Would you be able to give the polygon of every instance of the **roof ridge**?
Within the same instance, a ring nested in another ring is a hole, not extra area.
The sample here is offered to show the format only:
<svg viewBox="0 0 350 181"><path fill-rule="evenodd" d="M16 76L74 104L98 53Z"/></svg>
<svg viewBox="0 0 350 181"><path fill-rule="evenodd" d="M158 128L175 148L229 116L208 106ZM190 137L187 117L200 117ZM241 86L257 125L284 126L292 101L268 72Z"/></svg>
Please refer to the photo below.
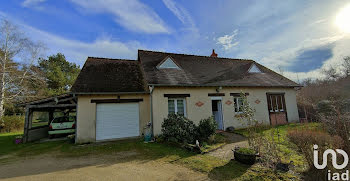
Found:
<svg viewBox="0 0 350 181"><path fill-rule="evenodd" d="M157 53L164 53L169 54L182 55L189 56L204 57L209 58L222 59L235 60L246 61L250 61L257 62L251 59L243 59L235 58L219 57L215 57L200 55L189 54L179 53L175 53L160 51L148 50L138 49L138 51L152 52Z"/></svg>
<svg viewBox="0 0 350 181"><path fill-rule="evenodd" d="M133 61L137 62L137 60L128 59L114 58L99 57L90 57L90 56L86 59L91 59L89 58L94 59L100 59L109 60L113 60L128 61Z"/></svg>

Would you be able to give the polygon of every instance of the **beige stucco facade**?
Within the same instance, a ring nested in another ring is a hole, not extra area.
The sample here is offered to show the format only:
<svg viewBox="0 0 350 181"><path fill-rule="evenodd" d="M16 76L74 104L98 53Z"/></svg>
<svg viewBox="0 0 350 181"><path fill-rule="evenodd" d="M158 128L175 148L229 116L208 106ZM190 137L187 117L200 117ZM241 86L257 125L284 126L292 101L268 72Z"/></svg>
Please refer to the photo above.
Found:
<svg viewBox="0 0 350 181"><path fill-rule="evenodd" d="M268 125L270 124L266 93L284 93L288 119L289 122L297 122L299 119L296 101L296 90L292 88L223 88L219 93L225 93L225 96L222 96L222 103L223 121L224 129L231 126L238 128L243 127L242 123L235 115L233 104L226 104L227 100L233 102L233 98L229 93L240 93L241 91L250 94L247 98L249 102L255 111L255 118L260 122L262 122ZM211 102L212 98L208 96L208 93L216 93L216 87L180 87L176 88L172 87L156 87L152 93L153 107L153 112L154 134L156 135L161 133L161 125L163 121L167 116L168 112L168 98L163 96L166 94L190 94L190 97L186 97L186 106L187 118L198 124L200 120L212 116L212 107ZM196 103L199 102L205 103L201 106L197 106Z"/></svg>
<svg viewBox="0 0 350 181"><path fill-rule="evenodd" d="M78 95L77 112L77 118L76 141L78 143L87 143L96 141L96 103L91 103L91 99L115 99L120 96L120 99L143 99L143 101L139 102L139 113L140 125L139 123L140 136L143 132L145 127L150 120L150 111L149 94L134 94L136 95L129 94L131 95Z"/></svg>
<svg viewBox="0 0 350 181"><path fill-rule="evenodd" d="M258 121L266 124L270 124L266 93L284 93L288 120L288 122L297 122L299 119L296 101L296 90L292 88L227 88L223 87L219 92L226 95L221 97L222 101L222 105L223 123L224 129L231 126L238 128L245 126L235 116L233 102L233 98L229 93L238 93L242 92L249 93L248 100L253 108L255 109L255 117ZM155 87L152 92L153 128L154 134L157 135L161 133L161 124L168 114L168 98L163 96L166 94L190 94L190 97L185 97L187 118L198 124L200 120L212 116L212 107L211 103L212 97L208 96L208 93L216 93L216 87ZM144 99L140 103L139 101L140 135L142 135L144 128L151 118L151 109L150 94L133 94L128 95L80 95L78 96L77 117L77 135L76 139L77 143L96 142L96 103L91 103L91 99L115 99L119 96L121 96L120 99ZM199 101L203 103L200 107L196 105ZM233 104L227 104L229 100Z"/></svg>

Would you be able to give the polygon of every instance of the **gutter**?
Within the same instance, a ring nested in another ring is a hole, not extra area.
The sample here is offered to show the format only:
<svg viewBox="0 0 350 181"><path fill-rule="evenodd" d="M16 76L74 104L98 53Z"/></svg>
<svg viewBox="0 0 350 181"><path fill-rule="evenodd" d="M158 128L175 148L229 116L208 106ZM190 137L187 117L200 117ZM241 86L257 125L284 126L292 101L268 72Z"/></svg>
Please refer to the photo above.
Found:
<svg viewBox="0 0 350 181"><path fill-rule="evenodd" d="M150 92L145 91L143 92L73 92L70 94L83 95L88 95L101 94L105 95L116 94L122 95L129 94L149 94Z"/></svg>
<svg viewBox="0 0 350 181"><path fill-rule="evenodd" d="M230 85L198 85L180 84L176 85L166 84L149 84L150 86L165 87L236 87L253 88L289 88L300 87L304 87L300 85L296 86L297 85L293 86L260 86L242 85L236 85L238 86Z"/></svg>

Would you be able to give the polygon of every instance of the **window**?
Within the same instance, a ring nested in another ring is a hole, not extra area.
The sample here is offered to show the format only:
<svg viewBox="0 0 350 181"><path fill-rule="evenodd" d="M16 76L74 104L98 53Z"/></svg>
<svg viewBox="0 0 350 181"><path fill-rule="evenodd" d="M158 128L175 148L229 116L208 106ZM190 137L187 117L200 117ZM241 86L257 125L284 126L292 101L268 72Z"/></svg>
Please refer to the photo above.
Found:
<svg viewBox="0 0 350 181"><path fill-rule="evenodd" d="M171 114L177 114L181 115L186 116L185 105L185 99L181 98L176 98L178 99L168 99L168 113Z"/></svg>
<svg viewBox="0 0 350 181"><path fill-rule="evenodd" d="M249 70L249 73L262 73L260 69L254 64L253 63Z"/></svg>
<svg viewBox="0 0 350 181"><path fill-rule="evenodd" d="M285 102L284 95L282 94L270 94L266 97L268 97L268 106L269 112L284 112L285 110Z"/></svg>
<svg viewBox="0 0 350 181"><path fill-rule="evenodd" d="M235 96L237 97L233 97L234 103L234 109L236 113L242 113L243 105L243 101L242 97L241 97Z"/></svg>
<svg viewBox="0 0 350 181"><path fill-rule="evenodd" d="M172 59L173 58L168 57L165 61L160 64L159 67L160 69L164 68L175 69L180 69L174 62Z"/></svg>

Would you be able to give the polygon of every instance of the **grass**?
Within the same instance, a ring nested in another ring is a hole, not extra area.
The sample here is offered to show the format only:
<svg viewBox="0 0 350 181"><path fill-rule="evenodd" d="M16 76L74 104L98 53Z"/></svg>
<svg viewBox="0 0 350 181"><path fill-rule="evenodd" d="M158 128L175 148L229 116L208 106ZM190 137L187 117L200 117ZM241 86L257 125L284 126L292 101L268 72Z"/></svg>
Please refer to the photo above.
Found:
<svg viewBox="0 0 350 181"><path fill-rule="evenodd" d="M225 145L226 143L226 139L224 135L220 134L214 134L211 141L213 143L209 144L205 143L206 144L202 145L201 150L202 153L207 153L215 150Z"/></svg>
<svg viewBox="0 0 350 181"><path fill-rule="evenodd" d="M261 130L261 133L265 136L275 140L278 145L279 155L285 162L293 161L295 166L295 173L291 172L284 173L280 172L276 172L272 169L262 167L259 163L252 166L245 165L235 161L228 161L205 154L195 154L186 150L171 145L156 143L144 143L139 140L129 140L99 144L74 145L64 141L49 142L43 143L33 143L16 145L13 141L15 137L22 133L12 133L0 134L0 165L3 160L10 161L14 158L19 159L23 157L39 155L47 153L54 153L59 157L78 157L92 155L107 155L113 153L134 151L138 153L137 155L127 159L133 159L152 160L176 164L198 171L208 174L209 178L216 180L297 180L301 178L297 175L305 170L305 160L297 151L295 145L289 142L286 136L289 129L294 129L301 128L305 126L317 128L320 125L311 123L312 124L292 124L280 126L273 128ZM274 138L270 137L272 130L276 133ZM243 136L247 130L238 130ZM12 154L12 157L1 158L1 156L7 156ZM216 146L223 143L215 143Z"/></svg>
<svg viewBox="0 0 350 181"><path fill-rule="evenodd" d="M0 152L0 156L8 154L18 149L19 146L14 143L14 141L15 137L21 135L21 132L16 132L14 133L1 133L0 136L0 143L1 147Z"/></svg>
<svg viewBox="0 0 350 181"><path fill-rule="evenodd" d="M265 137L272 141L273 140L277 145L278 154L281 159L282 163L290 163L292 160L295 167L294 170L299 173L300 173L304 172L307 168L306 160L305 159L302 155L302 154L298 152L298 149L295 144L292 143L288 140L287 135L289 130L306 128L311 129L322 129L319 123L310 123L306 124L290 124L267 128L263 128L257 131L260 133ZM241 129L234 131L237 133L246 136L248 136L248 131L245 129ZM274 131L274 137L272 138L271 136Z"/></svg>
<svg viewBox="0 0 350 181"><path fill-rule="evenodd" d="M8 160L9 157L33 156L38 155L52 151L59 147L63 146L64 145L68 145L68 144L62 141L49 142L41 143L16 144L15 145L14 139L15 141L16 136L21 136L23 132L15 132L13 133L0 133L0 162L3 161ZM3 157L4 159L1 158Z"/></svg>
<svg viewBox="0 0 350 181"><path fill-rule="evenodd" d="M48 122L32 122L32 127L34 127L47 126L48 124Z"/></svg>

